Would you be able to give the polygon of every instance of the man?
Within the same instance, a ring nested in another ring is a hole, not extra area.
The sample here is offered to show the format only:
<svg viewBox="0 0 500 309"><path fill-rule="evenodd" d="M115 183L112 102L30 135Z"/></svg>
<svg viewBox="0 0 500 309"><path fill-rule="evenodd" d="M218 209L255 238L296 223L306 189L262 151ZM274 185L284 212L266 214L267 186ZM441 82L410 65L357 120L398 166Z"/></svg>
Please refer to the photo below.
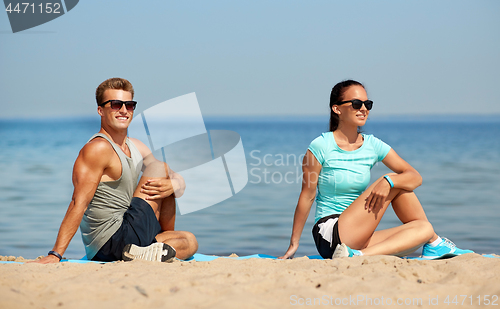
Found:
<svg viewBox="0 0 500 309"><path fill-rule="evenodd" d="M133 100L134 91L130 82L120 78L111 78L100 84L96 91L97 110L101 118L101 129L81 150L74 164L73 175L74 192L66 214L61 224L55 245L48 255L36 262L43 263L59 262L77 230L79 224L88 259L106 261L139 259L170 262L174 256L180 259L188 258L196 252L199 243L191 232L174 231L176 206L175 199L183 194L185 186L183 178L169 169L168 165L155 159L148 147L138 140L127 137L127 130L133 116L133 112L137 103ZM143 172L141 179L137 182L141 168Z"/></svg>

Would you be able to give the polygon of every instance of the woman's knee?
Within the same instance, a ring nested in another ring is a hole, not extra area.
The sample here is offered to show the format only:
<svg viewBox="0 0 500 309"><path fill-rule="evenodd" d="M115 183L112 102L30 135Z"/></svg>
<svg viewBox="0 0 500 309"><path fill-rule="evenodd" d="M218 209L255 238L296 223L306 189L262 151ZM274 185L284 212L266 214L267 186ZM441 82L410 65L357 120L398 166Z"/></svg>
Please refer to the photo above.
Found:
<svg viewBox="0 0 500 309"><path fill-rule="evenodd" d="M422 239L426 242L432 238L434 234L434 230L432 225L429 221L425 220L418 220L419 227L418 228L419 231L422 236Z"/></svg>

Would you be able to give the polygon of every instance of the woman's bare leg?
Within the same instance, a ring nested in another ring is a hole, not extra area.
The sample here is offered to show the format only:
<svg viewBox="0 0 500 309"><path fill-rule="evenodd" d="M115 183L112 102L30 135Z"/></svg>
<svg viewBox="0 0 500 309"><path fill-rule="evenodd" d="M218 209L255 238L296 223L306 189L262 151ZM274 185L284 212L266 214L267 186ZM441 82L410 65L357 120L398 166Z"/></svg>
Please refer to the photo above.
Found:
<svg viewBox="0 0 500 309"><path fill-rule="evenodd" d="M417 221L418 222L429 222L422 207L417 197L414 192L403 191L394 198L391 203L394 210L397 216L403 224L402 226L386 230L376 231L374 233L366 247L370 247L384 241L400 231L398 230L406 224ZM430 241L434 241L438 236L434 231ZM420 245L415 247L413 251L409 252L402 252L408 254L418 249Z"/></svg>
<svg viewBox="0 0 500 309"><path fill-rule="evenodd" d="M432 238L436 238L432 226L428 221L422 207L415 194L412 192L399 189L392 189L382 207L374 212L369 212L365 208L365 201L373 188L379 181L386 181L381 177L364 192L340 215L338 224L340 239L348 246L354 249L362 250L363 254L367 255L386 254L399 254L408 252L417 248L427 242ZM391 201L393 204L393 208L401 221L403 225L393 228L374 232Z"/></svg>

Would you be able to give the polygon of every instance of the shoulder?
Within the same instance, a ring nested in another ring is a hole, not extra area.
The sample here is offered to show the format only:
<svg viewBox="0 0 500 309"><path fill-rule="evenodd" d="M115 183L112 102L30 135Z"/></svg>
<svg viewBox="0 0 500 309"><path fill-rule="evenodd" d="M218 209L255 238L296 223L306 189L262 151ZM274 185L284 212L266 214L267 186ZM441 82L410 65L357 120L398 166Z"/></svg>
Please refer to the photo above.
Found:
<svg viewBox="0 0 500 309"><path fill-rule="evenodd" d="M150 154L151 154L151 150L141 141L135 138L130 138L129 136L129 139L132 143L139 151L141 154L143 158Z"/></svg>
<svg viewBox="0 0 500 309"><path fill-rule="evenodd" d="M364 141L371 144L384 143L381 139L378 138L371 134L367 134L361 133L363 137Z"/></svg>
<svg viewBox="0 0 500 309"><path fill-rule="evenodd" d="M329 152L330 147L331 143L331 139L333 139L333 135L332 132L326 132L314 139L310 144L308 148L309 151L316 157L317 161L321 164L323 164L325 160L325 155L326 157Z"/></svg>
<svg viewBox="0 0 500 309"><path fill-rule="evenodd" d="M95 137L85 144L81 150L73 166L73 183L76 188L83 185L92 183L95 184L99 183L101 177L106 169L112 166L116 153L110 143L102 137Z"/></svg>
<svg viewBox="0 0 500 309"><path fill-rule="evenodd" d="M329 142L333 137L333 136L332 132L327 132L323 133L314 139L311 143L311 145L318 146L323 146L329 143Z"/></svg>
<svg viewBox="0 0 500 309"><path fill-rule="evenodd" d="M108 141L103 138L99 137L95 137L84 145L79 154L78 159L94 163L110 160L109 159L115 152L112 146Z"/></svg>
<svg viewBox="0 0 500 309"><path fill-rule="evenodd" d="M331 132L326 132L324 133L323 133L312 141L309 146L310 151L311 150L322 151L326 151L327 149L331 149L334 144L334 140L333 133Z"/></svg>
<svg viewBox="0 0 500 309"><path fill-rule="evenodd" d="M363 134L364 142L366 144L370 146L364 149L369 149L373 151L378 155L379 161L383 160L387 154L391 149L391 147L380 139L372 135L369 135Z"/></svg>
<svg viewBox="0 0 500 309"><path fill-rule="evenodd" d="M94 152L98 155L108 154L106 153L114 152L114 150L110 142L105 139L101 137L97 136L85 144L81 151L86 152Z"/></svg>

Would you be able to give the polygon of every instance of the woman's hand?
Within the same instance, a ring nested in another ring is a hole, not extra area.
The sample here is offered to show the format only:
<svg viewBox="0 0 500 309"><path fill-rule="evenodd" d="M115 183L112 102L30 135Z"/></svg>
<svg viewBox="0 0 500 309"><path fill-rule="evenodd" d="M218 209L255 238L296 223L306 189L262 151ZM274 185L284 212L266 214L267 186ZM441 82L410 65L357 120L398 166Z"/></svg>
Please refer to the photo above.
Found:
<svg viewBox="0 0 500 309"><path fill-rule="evenodd" d="M60 259L55 256L51 255L48 255L38 260L30 261L26 263L35 263L44 264L55 263L59 263L60 261L58 260Z"/></svg>
<svg viewBox="0 0 500 309"><path fill-rule="evenodd" d="M299 246L299 244L290 244L290 245L287 251L283 256L277 258L280 259L292 259L294 256Z"/></svg>
<svg viewBox="0 0 500 309"><path fill-rule="evenodd" d="M382 178L374 188L367 198L366 197L365 208L370 212L378 212L379 209L381 209L385 201L391 190L391 186L386 179Z"/></svg>
<svg viewBox="0 0 500 309"><path fill-rule="evenodd" d="M148 194L147 200L163 199L173 194L175 190L173 183L170 178L151 178L144 183L141 188L141 193Z"/></svg>

